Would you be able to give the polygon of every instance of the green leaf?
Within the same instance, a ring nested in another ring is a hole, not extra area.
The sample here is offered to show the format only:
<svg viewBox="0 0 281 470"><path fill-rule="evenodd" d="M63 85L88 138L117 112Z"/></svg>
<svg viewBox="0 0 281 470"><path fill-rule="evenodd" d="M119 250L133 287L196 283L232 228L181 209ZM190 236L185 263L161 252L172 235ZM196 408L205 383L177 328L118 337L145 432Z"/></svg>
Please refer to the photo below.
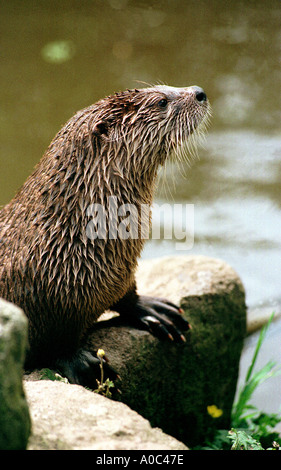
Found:
<svg viewBox="0 0 281 470"><path fill-rule="evenodd" d="M260 333L251 363L246 376L245 383L242 389L240 390L237 401L233 408L232 415L232 425L235 427L241 427L241 420L245 421L245 416L242 416L249 407L248 403L258 385L259 385L269 378L281 374L281 369L273 370L276 364L272 361L268 362L262 369L254 373L253 370L262 344L264 340L269 327L274 317L274 312L269 319L267 323L262 329ZM254 412L251 417L255 416Z"/></svg>
<svg viewBox="0 0 281 470"><path fill-rule="evenodd" d="M262 328L259 336L255 350L252 361L247 373L245 381L248 382L251 376L254 367L262 344L264 340L269 327L274 318L275 312L273 312L268 321Z"/></svg>
<svg viewBox="0 0 281 470"><path fill-rule="evenodd" d="M244 431L240 431L235 429L231 429L231 431L229 431L229 437L232 441L231 451L232 450L264 450L260 443L250 435L248 434Z"/></svg>

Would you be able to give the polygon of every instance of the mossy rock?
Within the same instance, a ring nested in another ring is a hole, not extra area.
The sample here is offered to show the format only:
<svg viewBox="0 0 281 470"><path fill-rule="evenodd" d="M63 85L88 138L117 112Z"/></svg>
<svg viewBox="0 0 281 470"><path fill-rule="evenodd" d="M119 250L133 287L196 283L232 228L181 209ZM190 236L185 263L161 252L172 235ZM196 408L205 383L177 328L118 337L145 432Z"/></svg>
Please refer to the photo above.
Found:
<svg viewBox="0 0 281 470"><path fill-rule="evenodd" d="M27 319L22 310L7 301L0 299L0 450L22 450L26 449L27 444L31 428L31 423L29 411L24 392L22 380L23 376L23 366L27 342Z"/></svg>
<svg viewBox="0 0 281 470"><path fill-rule="evenodd" d="M170 257L141 264L138 275L140 293L165 297L180 304L185 311L185 315L193 328L186 333L186 344L176 344L165 341L160 341L147 332L121 326L119 318L113 318L105 328L106 323L92 335L91 341L95 349L103 348L112 365L123 379L119 385L122 393L118 398L150 421L152 426L159 427L166 433L175 437L190 447L203 442L205 438L211 437L216 428L227 429L230 424L230 415L236 389L241 351L246 330L246 311L244 290L241 281L235 272L224 261L201 257ZM208 411L211 405L219 411L216 416Z"/></svg>

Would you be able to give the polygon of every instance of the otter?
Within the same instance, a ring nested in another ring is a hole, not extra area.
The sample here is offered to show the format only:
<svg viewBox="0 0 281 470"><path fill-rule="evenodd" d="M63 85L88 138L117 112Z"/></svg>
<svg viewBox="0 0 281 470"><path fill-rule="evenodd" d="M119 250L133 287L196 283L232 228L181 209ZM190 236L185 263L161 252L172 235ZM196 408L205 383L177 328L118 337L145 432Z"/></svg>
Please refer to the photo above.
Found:
<svg viewBox="0 0 281 470"><path fill-rule="evenodd" d="M172 153L181 151L187 140L205 123L209 113L209 103L204 90L196 86L181 88L166 86L154 86L115 93L76 113L58 132L33 172L15 196L0 212L0 297L12 302L21 307L28 318L28 346L25 365L26 370L44 367L56 369L71 382L94 388L99 368L99 360L86 344L89 333L102 313L109 309L116 312L130 324L149 331L160 338L169 338L177 342L185 341L183 332L189 328L189 323L183 318L181 309L167 300L145 297L138 294L135 279L135 272L144 242L142 237L115 237L91 235L92 212L88 210L95 205L108 209L109 198L114 198L116 206L131 204L139 211L142 206L151 207L158 169ZM149 213L144 222L149 225L151 219ZM113 374L109 365L106 373ZM137 220L138 233L141 226Z"/></svg>

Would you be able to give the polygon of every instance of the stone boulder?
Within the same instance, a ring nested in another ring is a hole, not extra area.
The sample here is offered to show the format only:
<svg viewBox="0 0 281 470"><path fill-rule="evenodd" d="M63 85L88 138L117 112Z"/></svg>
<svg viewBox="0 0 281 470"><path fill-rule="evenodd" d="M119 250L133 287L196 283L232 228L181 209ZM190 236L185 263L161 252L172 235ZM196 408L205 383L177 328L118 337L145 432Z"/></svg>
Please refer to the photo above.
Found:
<svg viewBox="0 0 281 470"><path fill-rule="evenodd" d="M24 393L22 381L23 375L23 366L27 341L27 320L22 310L7 301L0 299L0 450L25 450L30 432L31 425L29 411Z"/></svg>
<svg viewBox="0 0 281 470"><path fill-rule="evenodd" d="M29 441L28 450L188 450L185 445L173 438L165 434L159 429L152 429L148 421L125 405L96 394L77 385L71 385L56 381L44 380L34 380L34 374L26 377L25 386L32 419L32 434Z"/></svg>
<svg viewBox="0 0 281 470"><path fill-rule="evenodd" d="M170 257L142 262L137 273L138 292L142 294L168 298L182 307L192 327L186 334L186 344L176 344L166 341L160 341L147 332L136 330L121 323L119 318L114 318L108 322L100 322L102 328L98 328L91 337L92 347L96 350L100 348L104 349L110 363L119 374L122 380L118 386L122 392L119 399L147 419L152 425L160 428L166 433L185 443L189 447L202 443L207 437L211 437L216 428L227 429L230 425L230 415L236 389L241 351L246 330L246 311L244 290L241 282L234 270L223 261L200 256Z"/></svg>

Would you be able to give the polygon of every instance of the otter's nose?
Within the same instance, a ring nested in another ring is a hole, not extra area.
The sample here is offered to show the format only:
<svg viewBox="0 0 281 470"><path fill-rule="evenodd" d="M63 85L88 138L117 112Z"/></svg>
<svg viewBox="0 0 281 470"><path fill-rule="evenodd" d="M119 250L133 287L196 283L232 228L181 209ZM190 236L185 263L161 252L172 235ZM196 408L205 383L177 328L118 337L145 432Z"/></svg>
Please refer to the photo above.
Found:
<svg viewBox="0 0 281 470"><path fill-rule="evenodd" d="M193 86L192 89L194 90L195 94L195 96L198 102L203 102L207 101L207 96L203 89L202 88L197 86Z"/></svg>

